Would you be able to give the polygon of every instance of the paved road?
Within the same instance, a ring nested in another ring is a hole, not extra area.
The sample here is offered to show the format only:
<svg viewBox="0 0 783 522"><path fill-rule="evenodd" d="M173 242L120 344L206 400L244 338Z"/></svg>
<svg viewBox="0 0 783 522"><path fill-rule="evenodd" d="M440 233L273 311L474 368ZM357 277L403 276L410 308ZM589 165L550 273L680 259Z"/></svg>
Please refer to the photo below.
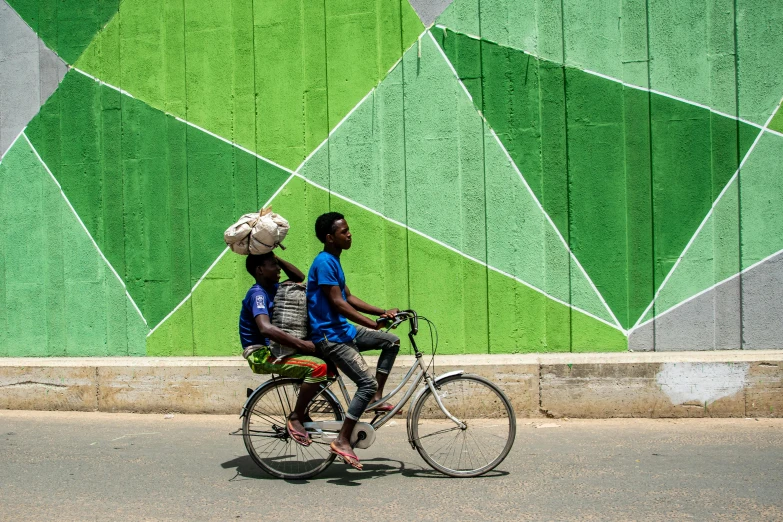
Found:
<svg viewBox="0 0 783 522"><path fill-rule="evenodd" d="M360 452L366 471L356 472L336 463L322 475L307 482L295 483L268 478L246 455L241 438L227 435L240 425L236 416L177 416L86 413L0 411L0 520L183 520L255 520L339 517L340 521L386 519L409 520L671 520L783 520L783 419L734 420L519 420L517 442L508 459L491 475L476 479L450 479L430 470L405 441L404 421L380 431L374 447Z"/></svg>

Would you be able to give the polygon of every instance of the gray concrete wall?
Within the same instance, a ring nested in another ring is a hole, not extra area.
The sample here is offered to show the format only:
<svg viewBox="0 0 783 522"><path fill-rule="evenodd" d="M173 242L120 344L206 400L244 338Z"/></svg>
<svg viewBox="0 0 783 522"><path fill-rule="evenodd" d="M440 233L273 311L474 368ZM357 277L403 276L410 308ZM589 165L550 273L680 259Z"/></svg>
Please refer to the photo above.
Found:
<svg viewBox="0 0 783 522"><path fill-rule="evenodd" d="M434 23L437 18L454 0L410 0L411 4L426 27Z"/></svg>
<svg viewBox="0 0 783 522"><path fill-rule="evenodd" d="M519 418L540 416L585 418L634 417L783 417L783 351L723 351L716 352L509 355L505 356L443 356L438 358L436 370L438 375L458 368L484 376L498 384L509 397ZM66 410L89 411L159 413L166 412L231 414L240 412L248 387L254 388L266 380L268 376L252 374L242 358L92 358L12 359L0 359L0 409ZM398 362L387 386L395 386L414 359L403 355ZM373 366L375 359L368 356L368 362Z"/></svg>
<svg viewBox="0 0 783 522"><path fill-rule="evenodd" d="M67 65L37 37L34 32L8 4L5 0L0 0L0 156L4 155L12 143L30 121L38 112L40 107L56 89L67 71Z"/></svg>
<svg viewBox="0 0 783 522"><path fill-rule="evenodd" d="M745 272L725 281L706 292L659 315L652 321L632 331L629 336L629 349L633 351L663 351L696 350L765 350L779 348L779 341L783 336L783 254L779 254Z"/></svg>

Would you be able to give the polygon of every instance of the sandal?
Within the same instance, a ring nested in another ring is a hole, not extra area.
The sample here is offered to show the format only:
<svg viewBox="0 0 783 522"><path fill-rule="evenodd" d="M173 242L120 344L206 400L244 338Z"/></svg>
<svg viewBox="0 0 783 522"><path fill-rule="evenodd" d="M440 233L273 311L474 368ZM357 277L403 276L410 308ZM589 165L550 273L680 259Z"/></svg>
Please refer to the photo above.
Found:
<svg viewBox="0 0 783 522"><path fill-rule="evenodd" d="M286 428L288 433L295 442L300 445L306 447L310 445L312 441L306 431L305 432L299 431L294 429L289 418L286 423Z"/></svg>
<svg viewBox="0 0 783 522"><path fill-rule="evenodd" d="M329 452L335 455L345 463L360 471L364 468L356 455L350 452L345 452L338 449L334 446L334 443L331 443Z"/></svg>
<svg viewBox="0 0 783 522"><path fill-rule="evenodd" d="M381 414L386 413L394 409L395 406L388 403L384 403L370 410L368 410L377 414ZM402 414L402 408L395 413L398 415Z"/></svg>

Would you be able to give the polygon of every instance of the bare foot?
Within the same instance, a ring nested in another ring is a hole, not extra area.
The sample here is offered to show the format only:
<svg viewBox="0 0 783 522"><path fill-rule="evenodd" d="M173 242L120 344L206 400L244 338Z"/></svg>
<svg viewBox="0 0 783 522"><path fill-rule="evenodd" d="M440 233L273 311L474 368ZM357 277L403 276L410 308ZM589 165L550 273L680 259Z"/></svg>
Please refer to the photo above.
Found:
<svg viewBox="0 0 783 522"><path fill-rule="evenodd" d="M287 421L287 430L289 434L295 442L303 446L309 446L312 442L302 423L296 418L289 418Z"/></svg>
<svg viewBox="0 0 783 522"><path fill-rule="evenodd" d="M347 464L358 470L362 470L363 467L358 458L353 451L349 444L345 443L340 443L336 440L330 444L330 452L335 454Z"/></svg>

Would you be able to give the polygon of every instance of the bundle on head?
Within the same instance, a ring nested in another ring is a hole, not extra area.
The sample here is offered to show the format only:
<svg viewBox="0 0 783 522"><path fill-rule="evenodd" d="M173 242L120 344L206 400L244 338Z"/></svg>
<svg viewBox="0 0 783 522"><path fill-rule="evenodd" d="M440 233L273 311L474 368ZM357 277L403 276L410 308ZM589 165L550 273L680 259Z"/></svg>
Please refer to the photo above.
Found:
<svg viewBox="0 0 783 522"><path fill-rule="evenodd" d="M278 247L285 249L282 243L289 229L289 223L280 215L272 212L271 206L256 212L243 215L240 219L226 230L224 234L224 241L232 251L241 255L247 255L252 254L257 255L267 253Z"/></svg>

